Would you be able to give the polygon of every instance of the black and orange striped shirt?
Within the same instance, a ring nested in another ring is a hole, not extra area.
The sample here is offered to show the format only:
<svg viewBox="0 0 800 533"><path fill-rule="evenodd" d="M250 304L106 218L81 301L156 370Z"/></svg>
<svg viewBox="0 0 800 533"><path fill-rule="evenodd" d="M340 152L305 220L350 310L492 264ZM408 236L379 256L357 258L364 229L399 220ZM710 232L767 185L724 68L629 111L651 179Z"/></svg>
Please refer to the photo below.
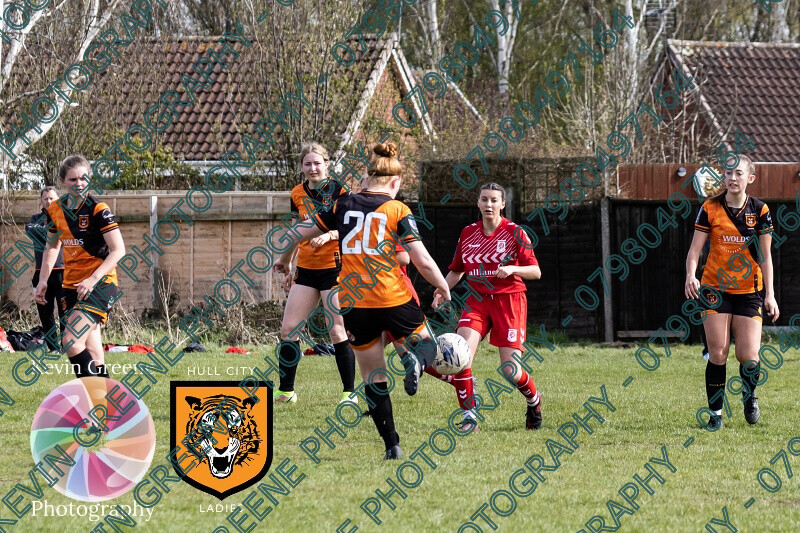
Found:
<svg viewBox="0 0 800 533"><path fill-rule="evenodd" d="M339 184L332 180L320 182L320 189L311 189L306 182L294 187L291 192L291 211L299 214L301 222L307 221L312 213L329 210L337 199L348 194ZM300 244L298 251L297 266L302 268L318 270L322 269L341 268L339 247L337 241L331 241L316 249L312 248L307 240Z"/></svg>
<svg viewBox="0 0 800 533"><path fill-rule="evenodd" d="M315 219L316 225L324 231L338 229L342 259L342 268L339 278L342 295L349 295L355 302L355 308L386 308L402 305L412 300L412 293L406 284L401 268L394 258L398 239L406 243L420 240L415 220L408 206L385 193L365 191L339 198L331 211L318 213ZM357 274L363 283L371 288L354 290L341 281L352 273Z"/></svg>
<svg viewBox="0 0 800 533"><path fill-rule="evenodd" d="M762 290L763 284L761 270L758 264L758 252L753 242L745 250L741 247L753 236L766 234L774 230L768 207L764 202L756 198L748 196L743 207L739 209L728 207L724 195L706 201L702 206L695 223L696 230L709 234L710 249L702 279L702 284L707 284L730 294L747 294ZM737 252L741 256L733 257Z"/></svg>
<svg viewBox="0 0 800 533"><path fill-rule="evenodd" d="M109 253L103 234L119 228L113 214L105 203L99 201L91 195L87 196L77 209L62 208L65 197L51 204L47 212L50 235L57 235L62 245L65 270L64 272L63 287L73 289L82 281L88 278L103 262ZM117 285L116 270L112 269L104 281ZM64 209L68 209L71 213L65 214Z"/></svg>

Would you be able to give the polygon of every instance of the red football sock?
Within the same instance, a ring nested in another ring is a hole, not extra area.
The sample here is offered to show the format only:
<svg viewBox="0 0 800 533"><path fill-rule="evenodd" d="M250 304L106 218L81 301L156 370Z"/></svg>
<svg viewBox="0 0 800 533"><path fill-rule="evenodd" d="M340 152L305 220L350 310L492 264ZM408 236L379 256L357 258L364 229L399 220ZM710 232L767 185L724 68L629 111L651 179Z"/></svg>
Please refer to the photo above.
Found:
<svg viewBox="0 0 800 533"><path fill-rule="evenodd" d="M539 396L534 381L530 375L524 370L522 370L522 374L520 378L517 382L517 388L525 397L529 405L534 406L539 402Z"/></svg>
<svg viewBox="0 0 800 533"><path fill-rule="evenodd" d="M453 381L453 385L455 386L460 407L465 410L470 410L475 408L475 400L470 400L468 404L467 400L474 395L474 384L472 376L471 368L466 368L466 369L455 375Z"/></svg>
<svg viewBox="0 0 800 533"><path fill-rule="evenodd" d="M453 384L454 376L450 375L443 375L438 372L431 367L427 367L424 372L436 378L447 383Z"/></svg>

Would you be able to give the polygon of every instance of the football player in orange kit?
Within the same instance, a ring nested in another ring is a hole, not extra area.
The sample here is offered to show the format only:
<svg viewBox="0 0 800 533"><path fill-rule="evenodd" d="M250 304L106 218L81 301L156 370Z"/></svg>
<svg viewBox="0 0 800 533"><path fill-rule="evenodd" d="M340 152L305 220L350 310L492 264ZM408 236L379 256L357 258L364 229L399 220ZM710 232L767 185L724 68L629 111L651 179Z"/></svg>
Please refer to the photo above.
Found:
<svg viewBox="0 0 800 533"><path fill-rule="evenodd" d="M58 171L62 186L68 192L48 207L48 242L43 255L39 281L34 297L37 303L45 304L49 276L61 249L63 248L64 274L59 303L65 327L62 343L77 377L108 376L105 368L103 347L101 339L101 324L106 322L109 311L118 297L116 266L125 253L124 243L117 223L108 205L85 193L88 183L86 178L92 174L90 163L82 156L76 155L65 158Z"/></svg>
<svg viewBox="0 0 800 533"><path fill-rule="evenodd" d="M715 308L707 310L704 327L710 354L705 373L706 389L711 415L706 428L712 432L723 427L721 416L725 391L727 357L732 333L735 340L735 355L739 362L745 418L749 424L754 424L761 418L755 390L760 378L759 352L762 328L762 307L775 322L780 315L774 292L771 247L772 220L766 203L746 194L747 185L755 180L755 166L749 157L739 154L737 163L728 159L730 169L725 170L725 192L706 201L699 212L695 225L695 231L686 262L685 298L698 298L701 283L695 276L698 260L706 241L710 239L710 251L701 282L713 287L721 293L721 303L713 293L706 297ZM752 240L745 250L741 247L754 236L758 241Z"/></svg>
<svg viewBox="0 0 800 533"><path fill-rule="evenodd" d="M349 398L354 389L355 369L355 358L347 338L336 295L329 296L336 285L341 266L341 260L337 242L339 235L335 229L292 248L292 258L286 273L286 289L288 293L281 329L281 341L279 349L280 384L273 397L274 403L296 403L295 380L298 365L301 358L298 329L304 326L309 314L315 309L321 299L325 318L343 388L342 401L358 402L355 397ZM327 150L321 144L311 143L303 146L301 152L301 170L306 180L291 190L291 210L298 215L300 222L308 220L319 211L330 209L337 199L348 194L339 184L327 176L329 158ZM289 275L296 257L296 265L294 279Z"/></svg>
<svg viewBox="0 0 800 533"><path fill-rule="evenodd" d="M396 244L401 240L407 248L412 261L423 277L436 287L435 294L442 300L450 300L449 289L438 267L421 242L413 216L406 205L394 199L401 186L402 167L396 156L398 147L393 143L375 145L375 156L369 171L369 190L338 199L330 211L318 213L314 219L315 226L304 224L296 228L300 240L307 240L334 229L339 230L342 259L339 295L346 328L358 362L362 377L367 384L365 393L370 405L370 414L385 445L384 459L400 459L402 452L394 423L382 337L386 330L396 339L405 342L412 354L403 359L406 366L405 389L410 396L416 393L420 376L436 357L436 344L427 331L425 316L406 285L395 257ZM285 253L274 262L277 271L285 271L289 255Z"/></svg>

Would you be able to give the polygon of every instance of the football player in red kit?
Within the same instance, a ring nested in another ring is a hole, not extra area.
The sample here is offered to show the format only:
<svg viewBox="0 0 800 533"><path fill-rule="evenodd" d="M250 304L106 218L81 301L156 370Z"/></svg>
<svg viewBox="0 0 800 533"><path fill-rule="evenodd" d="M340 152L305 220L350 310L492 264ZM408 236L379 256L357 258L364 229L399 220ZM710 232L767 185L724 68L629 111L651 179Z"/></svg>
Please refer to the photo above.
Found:
<svg viewBox="0 0 800 533"><path fill-rule="evenodd" d="M466 275L470 293L459 321L457 333L469 342L471 355L469 366L453 378L459 403L464 412L463 429L477 430L474 400L474 383L471 370L472 362L480 341L491 331L489 343L499 348L501 364L512 363L501 366L509 381L513 380L527 401L526 428L530 430L538 429L542 422L540 395L531 376L511 356L523 350L527 318L526 284L522 280L539 280L541 274L530 239L521 228L500 214L505 205L504 188L496 183L487 183L481 187L478 204L482 217L481 221L471 224L462 230L446 281L451 289ZM514 367L514 373L507 371L508 367Z"/></svg>

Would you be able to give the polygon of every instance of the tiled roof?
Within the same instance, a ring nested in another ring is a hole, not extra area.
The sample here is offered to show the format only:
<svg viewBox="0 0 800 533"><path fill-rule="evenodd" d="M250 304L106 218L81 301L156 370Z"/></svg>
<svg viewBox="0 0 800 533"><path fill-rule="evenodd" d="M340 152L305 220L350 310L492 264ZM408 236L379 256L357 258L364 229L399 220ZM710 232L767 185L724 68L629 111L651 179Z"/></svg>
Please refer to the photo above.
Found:
<svg viewBox="0 0 800 533"><path fill-rule="evenodd" d="M800 44L707 42L670 40L669 46L675 68L687 67L694 79L703 82L699 92L702 97L700 105L711 127L719 129L732 123L726 142L733 141L733 131L737 129L754 138L758 149L753 153L759 162L792 162L800 160L800 150L797 143L800 131Z"/></svg>
<svg viewBox="0 0 800 533"><path fill-rule="evenodd" d="M218 160L225 152L240 148L241 133L253 134L252 127L267 114L269 105L280 112L278 89L268 84L277 77L267 71L269 62L258 61L261 54L268 54L269 50L255 42L248 48L237 42L231 44L240 57L222 55L229 66L227 72L217 63L210 76L216 81L207 89L198 89L196 103L177 107L180 114L159 138L180 160L195 161ZM103 74L92 73L92 84L79 98L80 106L68 110L79 120L105 129L108 124L123 131L133 124L144 124L144 113L166 91L175 90L188 100L181 84L181 76L185 74L200 79L191 66L211 48L222 54L223 48L216 37L187 37L171 39L144 39L129 46ZM356 42L349 43L356 52L357 62L346 70L329 57L330 79L326 82L328 91L338 91L341 96L336 105L344 109L354 109L383 49L393 45L389 38L377 39L366 36L367 51L363 54ZM318 73L300 71L305 94L313 105ZM342 135L351 117L345 116L335 125L325 120L325 127L335 128L334 132ZM3 111L2 123L19 122L19 108ZM296 92L293 83L286 84L285 92ZM303 70L305 62L297 61L296 67ZM30 105L30 101L20 104L23 108ZM22 86L20 91L31 90Z"/></svg>

